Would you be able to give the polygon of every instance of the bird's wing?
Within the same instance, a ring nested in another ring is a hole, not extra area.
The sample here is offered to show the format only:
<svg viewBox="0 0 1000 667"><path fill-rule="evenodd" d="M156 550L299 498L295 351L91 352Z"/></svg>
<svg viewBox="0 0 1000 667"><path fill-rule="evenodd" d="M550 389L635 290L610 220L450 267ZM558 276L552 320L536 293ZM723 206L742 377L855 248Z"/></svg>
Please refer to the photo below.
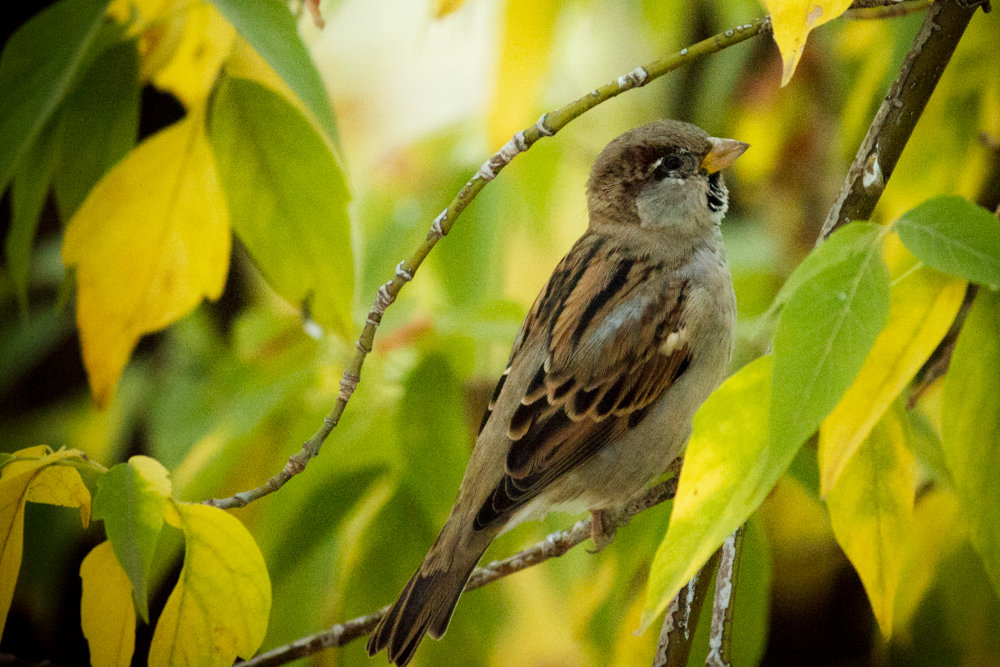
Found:
<svg viewBox="0 0 1000 667"><path fill-rule="evenodd" d="M505 475L479 510L475 524L481 528L501 520L540 493L549 484L590 457L640 422L649 406L686 370L691 354L685 319L688 285L681 278L671 279L669 270L649 257L638 257L593 235L584 237L558 266L549 284L536 301L517 339L511 362L497 388L489 409L493 409L507 376L521 363L539 355L522 354L522 350L534 344L547 345L548 353L532 375L506 425L509 441Z"/></svg>

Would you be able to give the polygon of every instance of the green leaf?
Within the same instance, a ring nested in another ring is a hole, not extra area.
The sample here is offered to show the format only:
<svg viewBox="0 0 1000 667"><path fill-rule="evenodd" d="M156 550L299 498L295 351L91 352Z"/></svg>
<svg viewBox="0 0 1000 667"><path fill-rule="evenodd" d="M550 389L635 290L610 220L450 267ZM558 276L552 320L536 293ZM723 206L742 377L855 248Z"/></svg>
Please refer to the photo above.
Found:
<svg viewBox="0 0 1000 667"><path fill-rule="evenodd" d="M947 466L966 519L970 527L971 543L982 559L995 590L1000 593L1000 502L1000 421L1000 295L981 290L973 304L957 341L943 389L942 420L942 445Z"/></svg>
<svg viewBox="0 0 1000 667"><path fill-rule="evenodd" d="M91 43L98 31L109 0L62 0L41 12L19 28L7 43L0 58L0 193L5 189L16 169L66 93Z"/></svg>
<svg viewBox="0 0 1000 667"><path fill-rule="evenodd" d="M754 512L790 464L799 447L787 440L776 442L768 438L768 424L772 363L771 357L764 357L749 364L724 382L700 408L694 419L692 436L687 448L668 530L657 550L649 574L646 603L642 615L641 627L645 628L664 610L669 602L728 536Z"/></svg>
<svg viewBox="0 0 1000 667"><path fill-rule="evenodd" d="M313 317L321 324L333 327L344 336L353 334L350 310L353 291L353 262L347 206L349 195L342 169L324 141L305 118L284 98L259 84L245 79L228 79L220 88L212 110L210 134L220 177L226 194L234 229L273 288L294 304L308 303Z"/></svg>
<svg viewBox="0 0 1000 667"><path fill-rule="evenodd" d="M863 221L859 221L838 228L819 248L805 257L788 278L775 297L771 310L784 305L801 286L835 265L851 261L856 256L863 253L879 242L888 230L885 226Z"/></svg>
<svg viewBox="0 0 1000 667"><path fill-rule="evenodd" d="M889 307L889 274L880 256L882 234L869 236L870 243L847 254L839 243L833 246L836 234L814 251L820 266L810 269L810 275L798 285L783 311L774 340L774 370L770 422L771 440L788 442L788 447L796 447L813 433L853 381L887 319Z"/></svg>
<svg viewBox="0 0 1000 667"><path fill-rule="evenodd" d="M828 494L827 502L834 535L860 577L883 635L889 638L893 627L893 611L906 553L905 546L910 536L913 514L916 471L914 457L906 447L906 416L898 405L884 414L845 465L836 483Z"/></svg>
<svg viewBox="0 0 1000 667"><path fill-rule="evenodd" d="M337 142L337 132L333 111L323 81L298 32L295 20L286 3L276 0L211 0L212 3L309 108L324 131L331 140Z"/></svg>
<svg viewBox="0 0 1000 667"><path fill-rule="evenodd" d="M32 247L42 211L49 192L52 179L58 165L61 149L62 126L61 119L54 117L39 137L28 149L23 160L16 170L11 189L11 226L6 238L4 248L8 271L22 310L26 313L28 306L28 287Z"/></svg>
<svg viewBox="0 0 1000 667"><path fill-rule="evenodd" d="M958 196L942 196L925 202L901 216L894 226L904 244L922 261L936 269L975 282L996 288L1000 283L1000 220L986 210Z"/></svg>
<svg viewBox="0 0 1000 667"><path fill-rule="evenodd" d="M130 40L113 46L101 53L64 101L62 115L64 125L63 148L60 158L60 167L54 182L56 198L62 218L68 221L98 180L129 152L135 144L138 130L139 108L139 55L136 41Z"/></svg>
<svg viewBox="0 0 1000 667"><path fill-rule="evenodd" d="M397 415L398 440L400 448L411 462L404 467L412 490L428 504L428 510L435 523L444 521L454 500L452 490L459 487L468 451L467 442L470 436L464 419L464 406L461 388L447 356L434 350L425 356L404 381L404 393ZM434 480L434 488L445 492L426 493L428 479Z"/></svg>
<svg viewBox="0 0 1000 667"><path fill-rule="evenodd" d="M132 584L132 595L144 621L149 622L148 599L150 577L157 543L164 520L164 508L171 492L171 485L165 468L155 460L144 456L133 456L126 462L113 467L101 478L94 504L94 517L104 521L106 532L118 560Z"/></svg>

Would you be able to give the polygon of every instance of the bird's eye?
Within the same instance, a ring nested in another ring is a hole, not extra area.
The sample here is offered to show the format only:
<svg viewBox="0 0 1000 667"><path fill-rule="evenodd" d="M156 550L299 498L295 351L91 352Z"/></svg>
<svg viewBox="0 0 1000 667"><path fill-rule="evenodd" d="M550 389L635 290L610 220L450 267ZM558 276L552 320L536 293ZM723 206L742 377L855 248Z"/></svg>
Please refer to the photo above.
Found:
<svg viewBox="0 0 1000 667"><path fill-rule="evenodd" d="M654 174L657 179L662 179L670 176L674 176L676 172L682 169L684 165L684 161L680 156L674 155L667 155L658 160L654 169Z"/></svg>

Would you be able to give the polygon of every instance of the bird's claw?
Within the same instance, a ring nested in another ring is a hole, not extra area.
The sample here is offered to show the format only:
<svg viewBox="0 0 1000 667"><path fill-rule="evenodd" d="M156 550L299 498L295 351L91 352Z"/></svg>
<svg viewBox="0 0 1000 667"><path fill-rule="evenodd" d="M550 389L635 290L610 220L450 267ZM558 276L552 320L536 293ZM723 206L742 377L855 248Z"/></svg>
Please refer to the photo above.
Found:
<svg viewBox="0 0 1000 667"><path fill-rule="evenodd" d="M607 510L591 510L592 529L591 536L595 546L594 550L588 550L589 553L594 554L598 553L611 543L614 539L619 522L619 518L618 514Z"/></svg>

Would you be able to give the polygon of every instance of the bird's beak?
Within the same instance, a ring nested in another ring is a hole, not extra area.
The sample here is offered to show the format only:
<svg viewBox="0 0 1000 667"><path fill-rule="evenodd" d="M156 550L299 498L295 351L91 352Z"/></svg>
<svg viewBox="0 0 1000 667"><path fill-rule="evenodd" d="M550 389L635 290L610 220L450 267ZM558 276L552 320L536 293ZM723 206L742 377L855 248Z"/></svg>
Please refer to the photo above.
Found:
<svg viewBox="0 0 1000 667"><path fill-rule="evenodd" d="M709 137L708 140L713 146L703 159L700 166L709 174L715 173L727 167L745 152L751 146L747 143L731 139Z"/></svg>

